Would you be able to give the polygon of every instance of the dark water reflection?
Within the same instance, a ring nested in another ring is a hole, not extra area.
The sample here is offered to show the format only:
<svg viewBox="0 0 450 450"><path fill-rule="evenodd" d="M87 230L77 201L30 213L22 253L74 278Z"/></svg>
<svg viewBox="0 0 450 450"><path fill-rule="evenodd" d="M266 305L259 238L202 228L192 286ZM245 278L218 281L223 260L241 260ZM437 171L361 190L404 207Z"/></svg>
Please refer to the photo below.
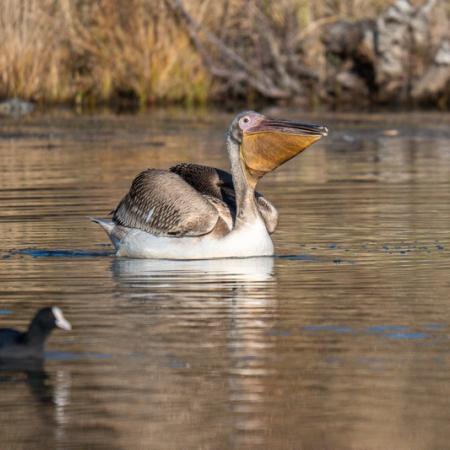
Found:
<svg viewBox="0 0 450 450"><path fill-rule="evenodd" d="M416 449L447 448L449 439L450 299L450 232L450 116L425 114L311 117L315 121L325 121L333 131L330 137L264 180L260 189L280 208L280 228L274 236L278 257L189 262L127 260L112 257L104 234L85 217L108 213L138 171L149 166L165 167L185 159L227 167L223 152L223 131L230 117L221 113L163 111L140 116L74 116L60 112L19 122L0 122L0 323L24 328L35 309L46 304L59 304L75 327L70 334L55 332L50 341L48 359L42 367L0 367L0 447L11 449L33 448L270 449L326 448L339 449ZM279 115L297 116L289 111Z"/></svg>

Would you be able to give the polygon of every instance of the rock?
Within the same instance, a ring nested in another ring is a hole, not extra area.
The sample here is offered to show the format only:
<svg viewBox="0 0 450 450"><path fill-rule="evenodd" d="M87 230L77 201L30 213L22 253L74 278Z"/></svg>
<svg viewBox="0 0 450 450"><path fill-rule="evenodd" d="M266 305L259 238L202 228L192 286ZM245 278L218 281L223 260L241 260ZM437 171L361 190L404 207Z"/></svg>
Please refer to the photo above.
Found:
<svg viewBox="0 0 450 450"><path fill-rule="evenodd" d="M409 0L398 0L377 19L378 46L377 50L376 81L381 95L379 99L392 102L393 99L404 101L421 95L424 90L424 83L430 83L431 79L435 77L442 79L442 71L438 70L432 75L426 73L432 62L432 56L449 27L444 2L437 0L428 0L422 6L414 7Z"/></svg>
<svg viewBox="0 0 450 450"><path fill-rule="evenodd" d="M420 101L432 99L442 103L450 98L448 92L450 81L450 53L449 18L443 0L427 0L416 7L408 0L397 0L375 20L349 21L338 21L326 27L321 39L327 55L327 69L324 83L330 96L339 100L346 100L342 96L353 92L354 96L353 100L362 103L368 101L386 103L408 103L411 99Z"/></svg>
<svg viewBox="0 0 450 450"><path fill-rule="evenodd" d="M434 61L436 65L443 65L450 66L450 40L444 40L438 51L435 56Z"/></svg>
<svg viewBox="0 0 450 450"><path fill-rule="evenodd" d="M375 60L375 44L374 30L375 22L370 20L358 21L360 22L339 21L327 27L321 38L325 48L329 65L328 77L326 81L327 91L340 101L355 103L355 98L351 94L359 94L359 103L365 103L376 91L374 66Z"/></svg>
<svg viewBox="0 0 450 450"><path fill-rule="evenodd" d="M340 20L326 27L321 39L325 47L327 52L337 55L342 58L351 57L357 49L363 39L364 35L360 22L353 22L342 20Z"/></svg>
<svg viewBox="0 0 450 450"><path fill-rule="evenodd" d="M367 87L367 86L361 78L356 74L352 72L348 71L338 73L336 77L336 82L344 89L353 93L359 94L366 97L369 93Z"/></svg>
<svg viewBox="0 0 450 450"><path fill-rule="evenodd" d="M414 11L414 9L407 0L398 0L382 14L381 14L376 23L377 29L377 85L389 84L391 90L395 87L403 85L406 74L405 68L406 66L411 37L409 31L410 24ZM397 83L392 83L393 79L397 79Z"/></svg>
<svg viewBox="0 0 450 450"><path fill-rule="evenodd" d="M0 116L10 117L17 118L22 116L27 115L34 111L35 107L33 103L22 100L18 98L13 98L4 101L0 103Z"/></svg>
<svg viewBox="0 0 450 450"><path fill-rule="evenodd" d="M417 101L424 101L431 100L443 94L445 99L446 90L450 92L450 40L444 40L435 55L433 63L420 80L415 84L411 94L413 99Z"/></svg>

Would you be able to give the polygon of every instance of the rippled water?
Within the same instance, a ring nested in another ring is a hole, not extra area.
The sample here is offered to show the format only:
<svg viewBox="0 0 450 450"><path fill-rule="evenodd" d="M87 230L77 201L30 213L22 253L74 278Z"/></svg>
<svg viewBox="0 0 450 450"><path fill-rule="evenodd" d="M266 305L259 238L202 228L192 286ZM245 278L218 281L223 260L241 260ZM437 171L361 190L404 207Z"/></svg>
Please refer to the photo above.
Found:
<svg viewBox="0 0 450 450"><path fill-rule="evenodd" d="M106 114L83 116L57 111L19 121L0 121L0 326L25 327L33 312L43 305L58 304L75 327L71 333L55 332L49 341L47 359L43 366L3 367L0 371L0 448L11 449L55 448L124 449L447 449L450 438L450 272L450 118L449 114L321 115L304 118L329 125L330 136L262 181L260 189L280 210L280 224L275 236L276 258L183 262L116 259L104 233L86 217L106 215L126 190L135 174L147 167L165 168L180 161L195 161L227 168L222 141L231 116L216 112L159 111L135 116ZM290 118L299 117L293 110L276 113Z"/></svg>

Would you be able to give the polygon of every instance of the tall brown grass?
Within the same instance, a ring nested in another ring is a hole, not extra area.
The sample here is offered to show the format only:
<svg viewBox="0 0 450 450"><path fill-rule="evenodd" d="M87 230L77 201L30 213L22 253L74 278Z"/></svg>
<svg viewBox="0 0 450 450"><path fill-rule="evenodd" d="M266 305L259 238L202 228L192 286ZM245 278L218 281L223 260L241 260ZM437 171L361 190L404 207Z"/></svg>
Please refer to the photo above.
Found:
<svg viewBox="0 0 450 450"><path fill-rule="evenodd" d="M0 98L16 96L41 102L104 102L122 96L135 98L140 102L204 102L227 89L211 78L200 57L192 47L186 34L169 11L164 0L1 0L0 17ZM326 17L362 17L375 13L387 4L390 0L280 0L278 9L282 18L284 8L296 14L302 27L297 33L314 32L314 24ZM257 0L185 0L185 5L198 22L213 30L219 37L223 26L240 28L245 22L249 3ZM237 17L242 25L236 26Z"/></svg>
<svg viewBox="0 0 450 450"><path fill-rule="evenodd" d="M68 99L71 94L68 79L70 74L67 67L68 49L65 40L64 25L60 13L51 0L2 0L2 6L0 10L0 96L19 96L39 100L44 99L52 101Z"/></svg>
<svg viewBox="0 0 450 450"><path fill-rule="evenodd" d="M140 102L157 101L179 101L196 102L205 100L209 82L209 77L203 67L200 59L192 49L184 32L178 28L168 15L163 2L156 0L99 0L95 2L86 2L81 8L79 3L72 0L61 0L71 49L71 72L76 76L77 95L105 101L116 95L123 94L136 97Z"/></svg>
<svg viewBox="0 0 450 450"><path fill-rule="evenodd" d="M0 98L16 96L41 102L88 101L92 102L107 101L117 96L124 95L135 97L140 101L195 102L205 101L208 93L210 80L198 56L190 47L187 37L167 15L163 2L152 0L100 0L95 2L68 0L2 0L0 11Z"/></svg>

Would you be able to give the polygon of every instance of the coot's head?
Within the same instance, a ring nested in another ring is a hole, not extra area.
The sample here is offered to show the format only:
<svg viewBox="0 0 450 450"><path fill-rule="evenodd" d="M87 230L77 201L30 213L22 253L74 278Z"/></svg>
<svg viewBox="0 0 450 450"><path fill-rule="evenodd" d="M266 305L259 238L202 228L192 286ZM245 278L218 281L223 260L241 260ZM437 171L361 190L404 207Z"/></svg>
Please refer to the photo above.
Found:
<svg viewBox="0 0 450 450"><path fill-rule="evenodd" d="M50 331L55 328L60 328L64 330L70 330L72 329L71 325L65 318L60 308L55 306L53 307L47 307L40 310L38 312L34 318L31 325L38 327L43 330Z"/></svg>

